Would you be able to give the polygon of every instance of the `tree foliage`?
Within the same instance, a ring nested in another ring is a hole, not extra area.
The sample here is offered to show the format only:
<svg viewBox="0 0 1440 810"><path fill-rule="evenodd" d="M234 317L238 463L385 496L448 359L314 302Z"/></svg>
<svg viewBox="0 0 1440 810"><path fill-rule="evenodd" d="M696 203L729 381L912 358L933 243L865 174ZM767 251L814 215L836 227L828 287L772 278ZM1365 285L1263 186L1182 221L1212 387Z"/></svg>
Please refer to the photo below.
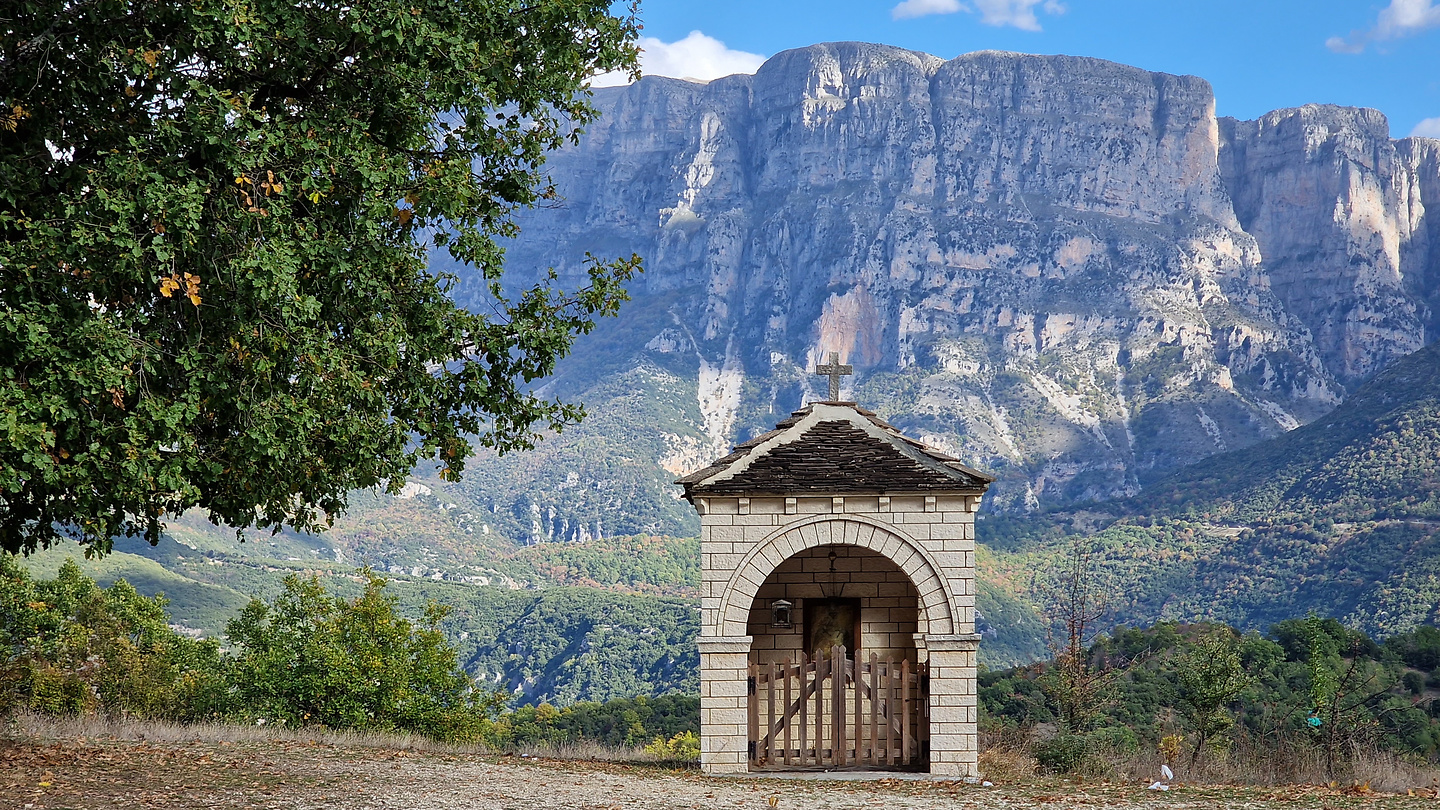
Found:
<svg viewBox="0 0 1440 810"><path fill-rule="evenodd" d="M329 596L316 578L286 577L284 592L269 604L255 600L231 623L226 634L236 649L228 667L238 713L290 726L317 725L343 729L418 731L439 740L469 740L479 738L489 714L500 705L497 697L473 689L469 677L459 670L455 651L438 627L447 610L435 603L428 606L425 624L417 628L397 613L395 599L384 592L385 580L367 573L365 592L352 601Z"/></svg>
<svg viewBox="0 0 1440 810"><path fill-rule="evenodd" d="M1173 764L1181 738L1192 742L1191 766L1197 751L1221 749L1229 741L1246 737L1252 747L1290 747L1314 752L1329 767L1332 778L1343 778L1354 753L1379 748L1440 762L1440 634L1429 628L1393 637L1381 644L1332 620L1313 617L1279 622L1264 635L1251 631L1243 635L1224 625L1163 622L1146 629L1121 629L1098 639L1086 649L1093 666L1111 666L1116 673L1110 701L1102 707L1092 731L1056 735L1054 744L1037 744L1034 753L1053 770L1071 770L1097 749L1116 747L1116 733L1133 734L1133 741L1154 746L1170 740ZM1061 721L1060 707L1043 699L1040 687L1053 663L980 674L978 694L982 730L1021 729ZM1418 689L1403 685L1405 673L1419 678Z"/></svg>
<svg viewBox="0 0 1440 810"><path fill-rule="evenodd" d="M595 117L584 84L597 71L635 68L637 21L611 14L605 0L363 0L296 4L279 0L22 0L8 5L0 32L0 358L0 547L14 551L48 545L68 534L103 552L115 534L157 536L164 518L198 505L229 526L316 528L345 506L347 491L401 480L419 461L432 458L446 478L460 475L473 438L502 451L529 447L541 428L558 429L582 416L579 407L533 396L527 384L547 374L596 317L615 313L639 258L591 263L588 287L565 291L552 280L518 292L504 287L501 239L515 235L512 212L554 195L543 174L543 158ZM427 271L431 251L445 251L487 281L490 311L462 311L447 294L454 279Z"/></svg>
<svg viewBox="0 0 1440 810"><path fill-rule="evenodd" d="M1229 708L1253 681L1244 671L1234 634L1225 628L1205 635L1177 658L1177 672L1179 707L1183 716L1195 733L1195 743L1190 756L1193 765L1210 744L1231 728L1234 722Z"/></svg>
<svg viewBox="0 0 1440 810"><path fill-rule="evenodd" d="M352 600L330 596L315 578L287 577L282 593L268 603L256 599L230 623L226 652L215 639L196 640L169 626L163 597L143 598L123 579L101 589L68 559L53 580L32 580L9 554L0 559L0 711L16 706L57 715L97 713L150 719L260 722L292 727L311 725L342 729L416 732L441 740L494 739L493 719L504 699L475 686L457 664L457 652L438 628L447 610L433 603L429 605L420 627L398 615L396 600L384 591L385 580L367 574L363 593Z"/></svg>
<svg viewBox="0 0 1440 810"><path fill-rule="evenodd" d="M228 690L223 679L219 648L214 640L196 640L177 633L168 626L163 597L145 598L122 580L102 590L70 560L63 565L54 580L34 580L7 555L0 555L0 686L0 712L18 704L46 713L63 715L95 712L148 719L195 720L218 718L229 710Z"/></svg>

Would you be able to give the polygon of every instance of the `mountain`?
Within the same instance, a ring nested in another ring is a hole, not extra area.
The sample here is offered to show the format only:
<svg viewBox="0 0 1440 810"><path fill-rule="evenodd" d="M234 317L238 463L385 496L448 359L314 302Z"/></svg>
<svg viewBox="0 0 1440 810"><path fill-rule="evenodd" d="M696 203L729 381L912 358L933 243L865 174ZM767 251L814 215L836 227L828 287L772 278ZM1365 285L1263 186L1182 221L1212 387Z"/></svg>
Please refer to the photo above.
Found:
<svg viewBox="0 0 1440 810"><path fill-rule="evenodd" d="M835 43L779 53L753 74L700 83L654 77L594 92L603 117L549 163L561 200L520 216L521 236L507 246L507 282L522 287L553 266L564 281L582 285L585 255L643 255L647 265L622 313L582 339L541 391L586 403L589 418L526 453L473 458L461 483L419 469L396 496L361 491L325 536L236 537L192 515L174 523L158 548L126 543L91 570L172 594L177 622L216 634L246 597L272 595L286 573L316 573L344 594L358 564L386 572L407 611L434 597L457 607L447 629L471 670L526 700L570 700L693 689L698 519L672 483L826 392L809 370L832 350L856 367L841 392L918 438L1000 477L980 513L977 586L983 662L995 667L1040 657L1045 633L1035 586L1077 540L1091 545L1113 588L1116 621L1212 618L1251 628L1316 609L1382 634L1440 620L1440 545L1436 545L1436 351L1427 345L1440 327L1440 140L1394 139L1377 111L1312 105L1243 121L1217 117L1208 83L1085 58L981 52L949 60L880 45ZM485 301L482 279L439 261L463 304Z"/></svg>
<svg viewBox="0 0 1440 810"><path fill-rule="evenodd" d="M1440 623L1440 344L1433 344L1377 372L1332 413L1295 430L1244 449L1210 457L1150 486L1142 495L1094 508L1070 508L1024 517L989 516L977 523L977 540L991 551L986 577L1008 583L1009 592L1045 611L1043 588L1035 587L1080 549L1088 555L1111 607L1110 622L1145 627L1157 621L1223 620L1243 628L1266 629L1273 623L1315 612L1380 637Z"/></svg>
<svg viewBox="0 0 1440 810"><path fill-rule="evenodd" d="M521 215L522 235L507 247L507 274L519 286L554 266L563 279L582 284L585 255L642 254L647 266L621 316L581 342L544 390L586 402L592 418L523 456L478 458L454 495L489 509L496 530L521 543L635 533L694 535L696 519L668 481L721 455L824 391L809 369L834 350L857 369L842 391L911 434L999 476L985 509L1018 512L1128 497L1181 466L1281 434L1325 414L1375 371L1423 346L1436 328L1440 241L1440 191L1440 140L1389 138L1385 118L1373 110L1310 105L1246 121L1218 118L1208 83L1086 58L981 52L949 60L881 45L836 42L777 54L754 73L700 83L655 77L594 93L603 117L549 163L562 201ZM482 300L481 280L451 267L460 301Z"/></svg>
<svg viewBox="0 0 1440 810"><path fill-rule="evenodd" d="M1379 372L1331 414L1281 437L1234 453L1216 456L1182 471L1123 508L1154 530L1156 515L1168 515L1204 535L1207 527L1226 526L1211 542L1189 542L1194 556L1173 568L1186 571L1136 603L1135 614L1153 619L1166 614L1229 616L1254 626L1315 611L1382 636L1440 622L1440 345L1433 344Z"/></svg>

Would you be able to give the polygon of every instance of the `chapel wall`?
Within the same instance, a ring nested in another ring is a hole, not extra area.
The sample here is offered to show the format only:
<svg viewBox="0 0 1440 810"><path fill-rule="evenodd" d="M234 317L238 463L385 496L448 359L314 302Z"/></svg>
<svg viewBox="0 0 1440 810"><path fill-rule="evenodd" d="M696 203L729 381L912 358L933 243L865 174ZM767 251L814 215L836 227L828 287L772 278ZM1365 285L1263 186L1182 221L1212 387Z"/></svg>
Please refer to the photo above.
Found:
<svg viewBox="0 0 1440 810"><path fill-rule="evenodd" d="M785 530L787 526L803 523L825 515L843 516L851 515L885 524L926 551L936 564L938 576L944 580L952 599L953 625L947 629L931 625L924 632L962 634L974 633L974 518L980 495L946 495L928 495L800 497L698 497L694 501L701 518L701 615L702 634L724 637L727 625L738 632L749 625L751 604L731 605L730 616L719 615L726 587L747 556L761 541ZM940 586L940 581L914 582L920 594ZM783 557L772 562L777 568ZM752 583L757 589L763 582Z"/></svg>

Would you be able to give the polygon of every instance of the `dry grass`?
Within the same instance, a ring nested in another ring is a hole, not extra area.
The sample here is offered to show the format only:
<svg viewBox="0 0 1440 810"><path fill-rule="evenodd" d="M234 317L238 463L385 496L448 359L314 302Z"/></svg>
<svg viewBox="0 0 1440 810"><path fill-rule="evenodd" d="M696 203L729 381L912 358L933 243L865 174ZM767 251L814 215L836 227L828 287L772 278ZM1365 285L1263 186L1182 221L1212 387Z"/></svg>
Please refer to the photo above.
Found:
<svg viewBox="0 0 1440 810"><path fill-rule="evenodd" d="M1267 786L1338 783L1345 785L1366 785L1374 791L1401 792L1414 788L1433 788L1440 779L1440 769L1408 759L1395 753L1368 746L1357 746L1344 753L1333 777L1327 771L1324 753L1314 746L1292 741L1268 741L1242 738L1234 743L1228 751L1203 757L1192 766L1186 754L1178 764L1172 764L1178 779L1194 783ZM1111 767L1119 774L1139 778L1158 776L1162 759L1158 752L1150 751L1115 760Z"/></svg>
<svg viewBox="0 0 1440 810"><path fill-rule="evenodd" d="M402 733L335 731L319 727L295 729L271 726L212 723L179 724L162 721L109 718L98 715L57 717L21 711L11 715L5 723L6 736L44 741L84 739L173 744L197 742L212 743L297 742L345 748L366 748L446 754L486 755L494 753L483 745L441 743L418 734Z"/></svg>
<svg viewBox="0 0 1440 810"><path fill-rule="evenodd" d="M1404 793L1412 789L1440 790L1440 768L1370 746L1356 746L1344 751L1333 778L1327 771L1323 750L1300 741L1278 741L1241 737L1227 751L1208 754L1191 765L1188 751L1171 764L1177 782L1191 784L1272 787L1291 785L1321 785L1360 786L1372 791ZM980 757L981 770L995 782L1015 784L1035 779L1039 766L1030 752L1030 737L1025 732L1010 731L984 735ZM1132 753L1100 752L1088 756L1078 775L1083 778L1124 782L1147 782L1160 779L1165 757L1152 747Z"/></svg>
<svg viewBox="0 0 1440 810"><path fill-rule="evenodd" d="M658 757L648 752L642 747L612 747L590 740L570 743L523 747L517 748L513 753L519 756L573 762L581 761L626 764L650 764L677 767L693 767L698 769L698 764Z"/></svg>
<svg viewBox="0 0 1440 810"><path fill-rule="evenodd" d="M289 742L316 744L345 749L367 748L424 753L494 756L509 754L525 758L698 768L698 764L658 757L639 747L614 747L591 741L520 747L512 751L494 751L482 744L455 744L439 742L418 734L375 732L336 731L320 727L289 729L283 727L217 723L180 724L161 721L107 718L99 715L60 717L22 712L11 715L6 724L7 737L43 741L84 739L167 744Z"/></svg>

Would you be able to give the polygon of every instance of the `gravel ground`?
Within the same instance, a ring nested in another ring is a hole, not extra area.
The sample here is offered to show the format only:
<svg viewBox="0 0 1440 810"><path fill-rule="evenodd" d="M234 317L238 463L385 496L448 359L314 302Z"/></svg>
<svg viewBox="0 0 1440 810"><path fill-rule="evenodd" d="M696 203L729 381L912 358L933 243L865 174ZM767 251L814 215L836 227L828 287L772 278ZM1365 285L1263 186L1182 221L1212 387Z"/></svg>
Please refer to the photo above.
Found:
<svg viewBox="0 0 1440 810"><path fill-rule="evenodd" d="M1168 793L1146 791L1140 784L1077 784L1045 779L988 788L944 781L887 778L853 781L704 777L696 772L637 765L527 760L336 745L295 740L156 742L81 738L66 740L0 740L0 808L23 810L142 808L274 808L288 810L449 810L511 808L521 810L657 810L675 808L741 808L745 810L966 809L1094 808L1098 807L1263 808L1440 807L1440 798L1385 796L1322 788L1254 788L1178 786Z"/></svg>

